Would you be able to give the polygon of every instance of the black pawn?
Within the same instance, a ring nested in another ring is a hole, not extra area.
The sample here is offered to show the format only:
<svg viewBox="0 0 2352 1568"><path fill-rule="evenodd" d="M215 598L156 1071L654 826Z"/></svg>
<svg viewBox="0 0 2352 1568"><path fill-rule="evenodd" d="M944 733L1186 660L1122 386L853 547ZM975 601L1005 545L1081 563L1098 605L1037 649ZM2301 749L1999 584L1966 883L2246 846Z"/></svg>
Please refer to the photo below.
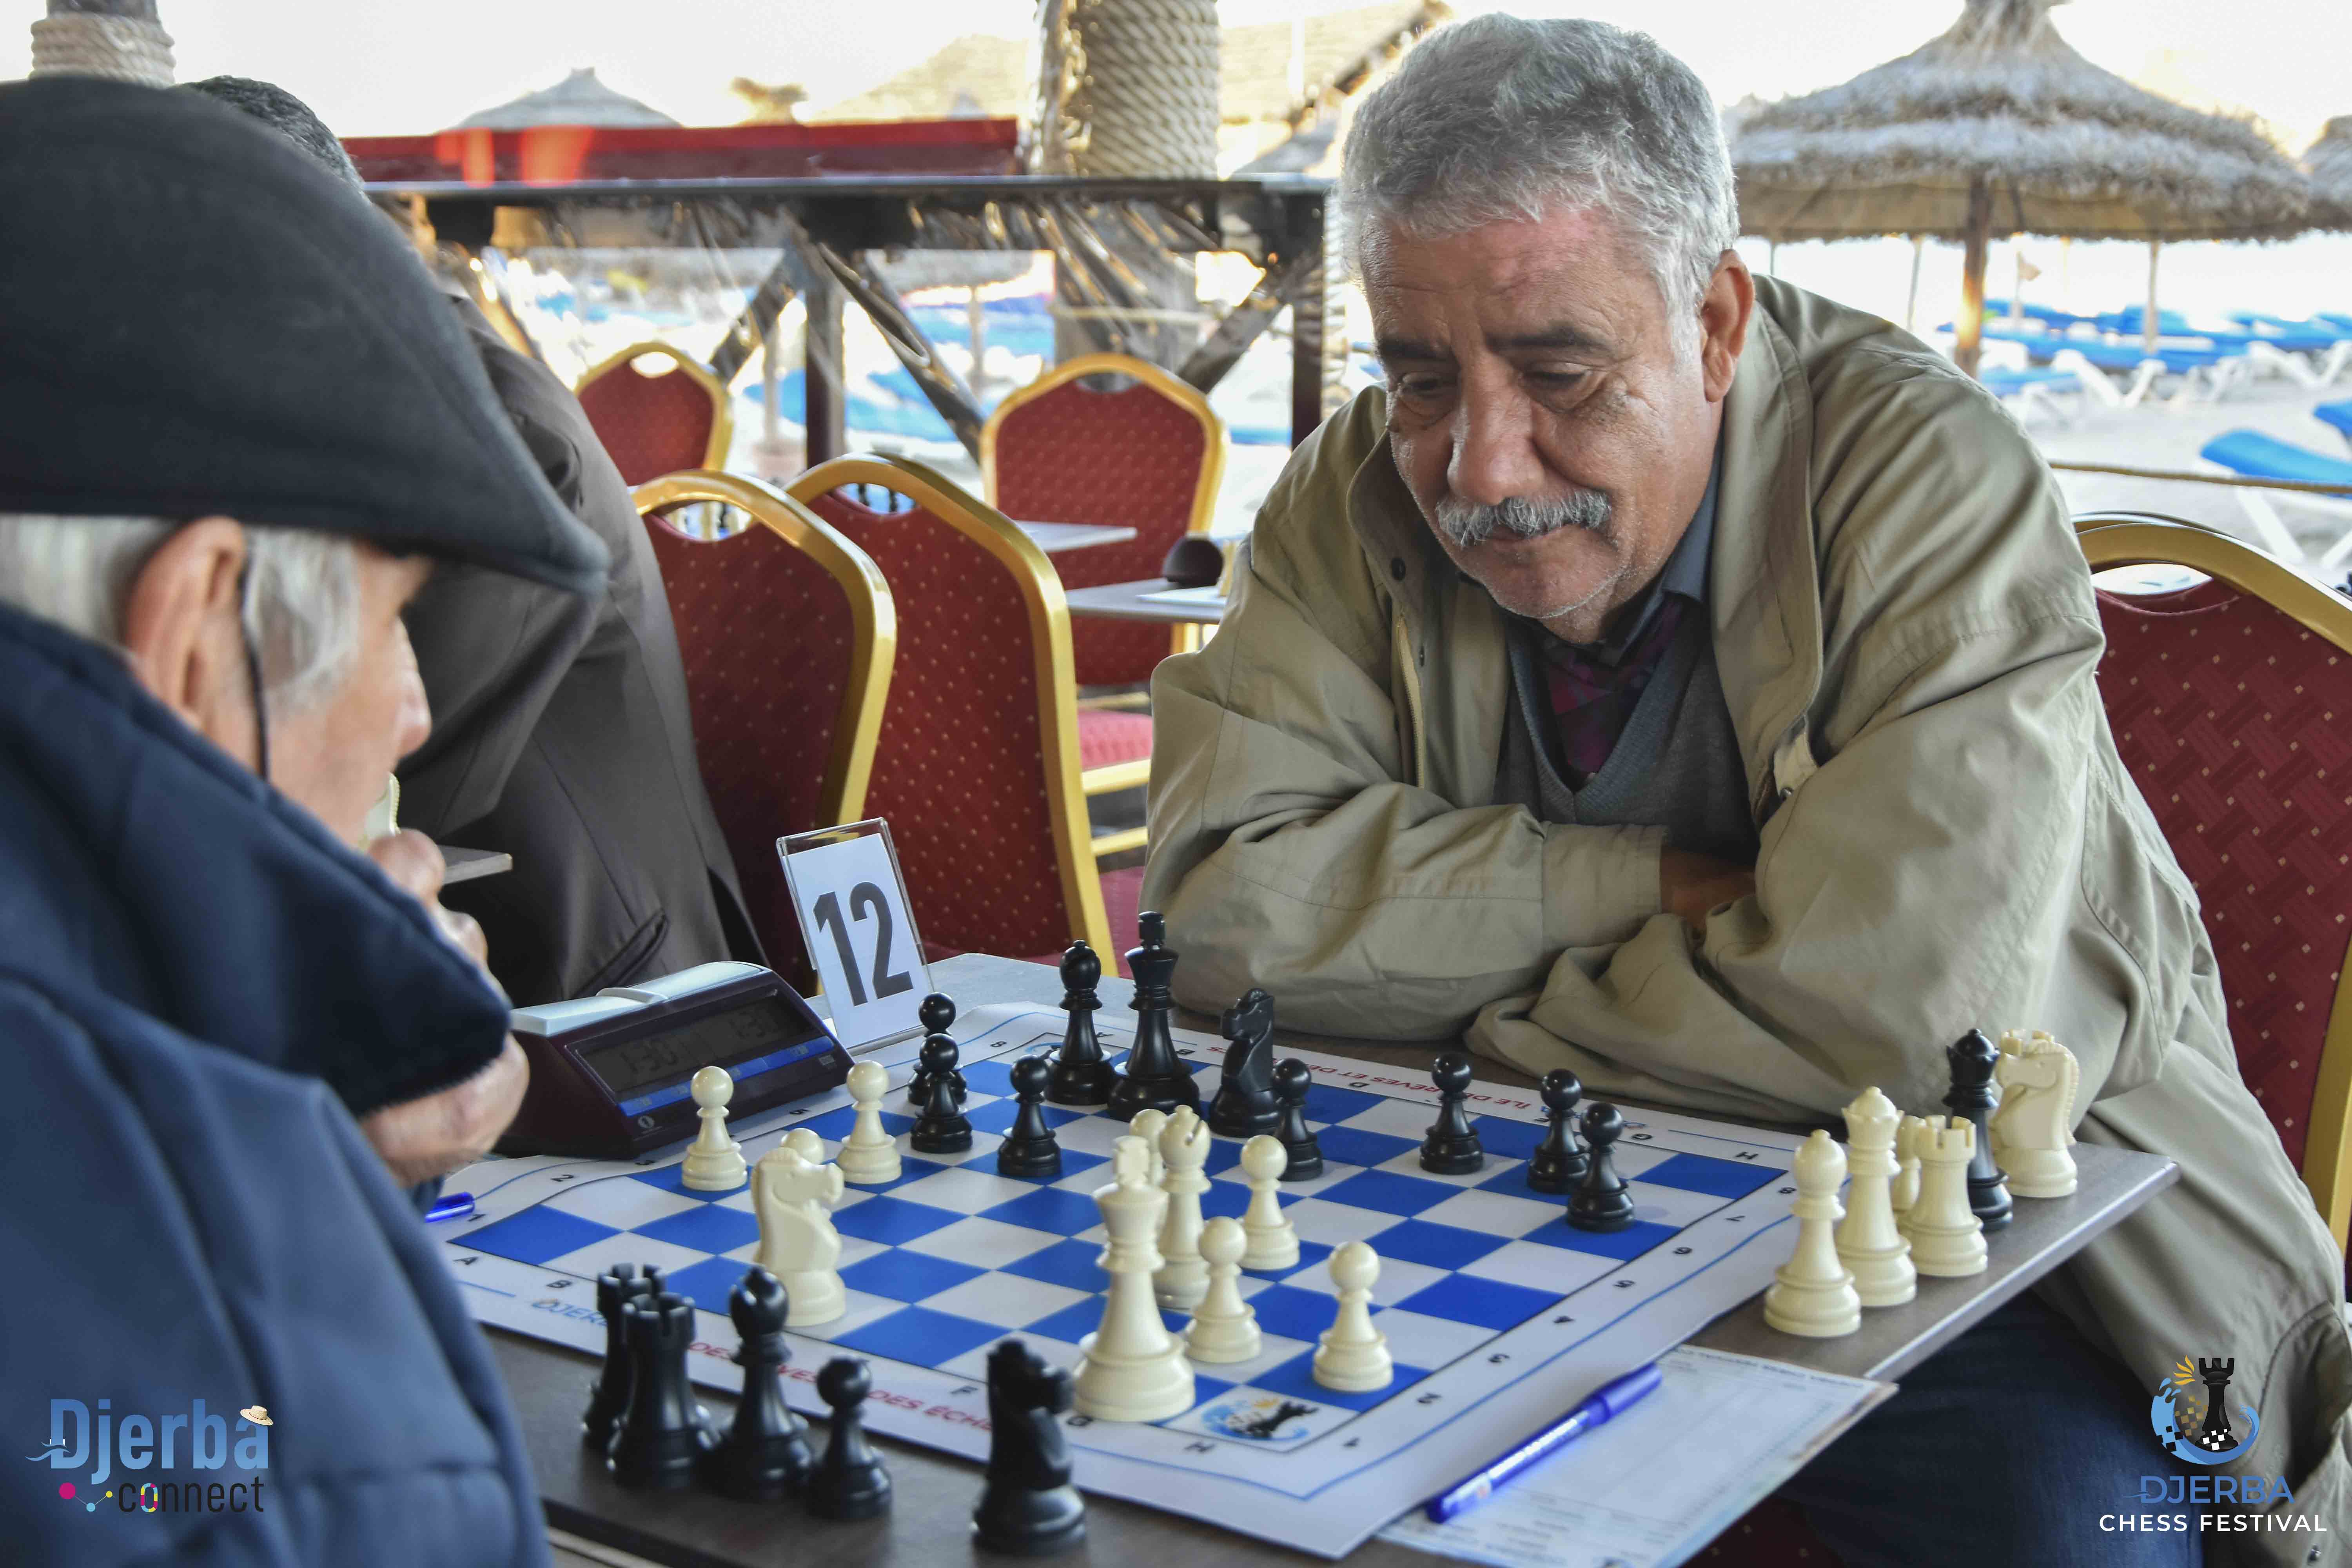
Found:
<svg viewBox="0 0 2352 1568"><path fill-rule="evenodd" d="M1053 1070L1044 1058L1033 1056L1018 1058L1008 1070L1019 1103L1016 1118L997 1152L997 1171L1003 1176L1020 1178L1058 1177L1063 1168L1062 1153L1054 1133L1045 1120L1043 1106Z"/></svg>
<svg viewBox="0 0 2352 1568"><path fill-rule="evenodd" d="M1428 1130L1420 1150L1419 1163L1423 1170L1441 1174L1465 1174L1479 1171L1485 1163L1482 1144L1466 1111L1465 1098L1473 1073L1467 1057L1448 1051L1438 1058L1430 1073L1441 1094L1439 1115Z"/></svg>
<svg viewBox="0 0 2352 1568"><path fill-rule="evenodd" d="M1283 1110L1276 1135L1287 1152L1288 1162L1279 1179L1286 1182L1312 1180L1323 1174L1324 1165L1317 1135L1308 1128L1304 1111L1312 1079L1311 1069L1299 1058L1287 1058L1274 1070L1274 1084Z"/></svg>
<svg viewBox="0 0 2352 1568"><path fill-rule="evenodd" d="M663 1286L658 1269L648 1268L642 1277L635 1264L621 1263L596 1279L596 1301L606 1329L606 1354L599 1375L592 1385L592 1398L582 1422L583 1442L600 1453L609 1448L614 1428L627 1410L632 1379L632 1359L626 1334L625 1304L639 1297L658 1292Z"/></svg>
<svg viewBox="0 0 2352 1568"><path fill-rule="evenodd" d="M1281 1103L1273 1088L1272 1035L1274 1026L1274 1000L1264 989L1253 988L1232 1005L1221 1018L1221 1035L1231 1043L1223 1058L1220 1086L1211 1103L1207 1119L1213 1133L1239 1139L1274 1131L1281 1121Z"/></svg>
<svg viewBox="0 0 2352 1568"><path fill-rule="evenodd" d="M1970 1209L1987 1232L2001 1227L2011 1222L2014 1205L1990 1149L1989 1120L1999 1100L1992 1080L1999 1058L1998 1047L1983 1032L1973 1029L1947 1049L1952 1086L1942 1102L1948 1110L1969 1121L1974 1126L1974 1150L1966 1178Z"/></svg>
<svg viewBox="0 0 2352 1568"><path fill-rule="evenodd" d="M1199 1109L1199 1091L1192 1075L1176 1053L1169 1023L1174 1005L1170 985L1179 955L1165 946L1165 922L1160 913L1147 911L1139 916L1139 946L1128 952L1126 958L1135 983L1133 1007L1138 1016L1135 1043L1109 1095L1106 1111L1114 1119L1126 1123L1145 1108L1170 1112L1181 1105Z"/></svg>
<svg viewBox="0 0 2352 1568"><path fill-rule="evenodd" d="M1565 1068L1549 1071L1542 1080L1540 1093L1547 1110L1548 1132L1530 1160L1526 1178L1530 1189L1549 1194L1567 1194L1584 1174L1589 1162L1585 1152L1576 1142L1571 1124L1573 1110L1581 1095L1580 1082L1573 1073Z"/></svg>
<svg viewBox="0 0 2352 1568"><path fill-rule="evenodd" d="M1589 1164L1569 1205L1568 1221L1574 1228L1594 1232L1612 1232L1627 1228L1634 1219L1634 1205L1626 1184L1614 1171L1612 1149L1624 1128L1622 1114L1614 1106L1597 1102L1584 1110L1580 1128L1589 1149Z"/></svg>
<svg viewBox="0 0 2352 1568"><path fill-rule="evenodd" d="M786 1289L772 1273L754 1266L730 1294L729 1310L740 1341L733 1359L743 1370L743 1391L731 1426L722 1443L705 1457L704 1468L708 1484L721 1494L751 1500L777 1500L799 1489L814 1462L803 1422L785 1404L779 1373L790 1357L783 1331L788 1310Z"/></svg>
<svg viewBox="0 0 2352 1568"><path fill-rule="evenodd" d="M880 1458L868 1443L863 1428L862 1405L871 1389L871 1375L866 1362L856 1357L836 1357L824 1367L816 1378L819 1394L833 1412L831 1436L824 1453L811 1471L804 1490L808 1511L826 1520L845 1521L869 1519L888 1510L891 1499L891 1483Z"/></svg>
<svg viewBox="0 0 2352 1568"><path fill-rule="evenodd" d="M1092 1015L1102 1006L1097 989L1101 976L1101 962L1087 943L1078 940L1066 948L1058 970L1066 991L1060 1005L1068 1016L1064 1040L1055 1056L1045 1098L1055 1104L1093 1107L1106 1104L1118 1078L1097 1036Z"/></svg>
<svg viewBox="0 0 2352 1568"><path fill-rule="evenodd" d="M945 1040L950 1046L948 1074L954 1105L961 1106L966 1099L967 1086L963 1076L954 1068L958 1057L949 1032L957 1016L956 1005L948 995L934 993L926 996L919 1007L919 1019L926 1032L925 1049L919 1058L923 1063L910 1081L907 1104L919 1112L928 1106L931 1098L932 1077L928 1048L933 1040Z"/></svg>
<svg viewBox="0 0 2352 1568"><path fill-rule="evenodd" d="M929 1090L925 1107L909 1133L909 1146L919 1153L960 1152L971 1148L972 1126L958 1109L959 1096L955 1093L957 1046L944 1034L934 1034L925 1041L919 1055L923 1070L929 1079Z"/></svg>
<svg viewBox="0 0 2352 1568"><path fill-rule="evenodd" d="M1015 1338L1000 1342L988 1357L988 1383L992 1436L983 1491L972 1515L975 1538L982 1548L1012 1554L1045 1555L1075 1546L1085 1538L1085 1503L1071 1481L1071 1461L1064 1431L1055 1417L1072 1407L1072 1383L1068 1372L1049 1366Z"/></svg>
<svg viewBox="0 0 2352 1568"><path fill-rule="evenodd" d="M614 1479L624 1487L660 1490L682 1489L691 1484L703 1455L714 1441L708 1413L694 1401L685 1361L694 1335L694 1307L683 1296L666 1292L635 1299L625 1308L633 1358L632 1393L628 1410L615 1431L606 1462Z"/></svg>

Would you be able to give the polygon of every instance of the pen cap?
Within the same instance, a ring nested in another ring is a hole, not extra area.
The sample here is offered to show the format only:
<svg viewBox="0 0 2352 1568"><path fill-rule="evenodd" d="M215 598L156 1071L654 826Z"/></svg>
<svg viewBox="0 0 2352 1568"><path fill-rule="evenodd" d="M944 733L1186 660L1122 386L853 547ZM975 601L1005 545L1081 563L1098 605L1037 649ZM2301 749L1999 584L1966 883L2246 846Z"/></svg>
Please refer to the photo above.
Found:
<svg viewBox="0 0 2352 1568"><path fill-rule="evenodd" d="M1649 1363L1604 1385L1590 1396L1589 1404L1600 1406L1602 1419L1612 1419L1658 1388L1662 1381L1662 1373L1655 1363Z"/></svg>

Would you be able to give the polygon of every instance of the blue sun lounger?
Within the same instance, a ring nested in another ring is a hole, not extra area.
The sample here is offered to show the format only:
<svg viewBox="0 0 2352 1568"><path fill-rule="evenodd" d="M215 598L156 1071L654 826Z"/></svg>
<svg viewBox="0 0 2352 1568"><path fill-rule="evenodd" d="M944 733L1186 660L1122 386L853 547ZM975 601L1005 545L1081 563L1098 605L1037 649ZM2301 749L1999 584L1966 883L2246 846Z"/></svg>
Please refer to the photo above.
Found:
<svg viewBox="0 0 2352 1568"><path fill-rule="evenodd" d="M2275 491L2278 502L2315 510L2337 521L2343 531L2317 560L2316 567L2325 573L2352 554L2352 463L2250 429L2237 429L2210 440L2199 454L2208 465L2237 477L2340 486L2341 497L2301 491ZM2233 490L2267 548L2290 563L2304 564L2305 554L2280 516L2271 492L2252 488L2237 488Z"/></svg>

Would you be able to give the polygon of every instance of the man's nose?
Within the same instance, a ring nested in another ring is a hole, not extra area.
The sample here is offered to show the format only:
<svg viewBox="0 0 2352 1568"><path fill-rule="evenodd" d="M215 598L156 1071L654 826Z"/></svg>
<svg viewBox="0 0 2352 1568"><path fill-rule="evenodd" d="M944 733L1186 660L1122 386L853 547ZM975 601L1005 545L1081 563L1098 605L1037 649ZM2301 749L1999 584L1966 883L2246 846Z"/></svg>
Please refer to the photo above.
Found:
<svg viewBox="0 0 2352 1568"><path fill-rule="evenodd" d="M1526 396L1504 386L1482 386L1467 385L1455 411L1448 482L1452 493L1475 504L1491 506L1513 498L1539 494L1545 486L1545 468L1534 439L1533 411Z"/></svg>

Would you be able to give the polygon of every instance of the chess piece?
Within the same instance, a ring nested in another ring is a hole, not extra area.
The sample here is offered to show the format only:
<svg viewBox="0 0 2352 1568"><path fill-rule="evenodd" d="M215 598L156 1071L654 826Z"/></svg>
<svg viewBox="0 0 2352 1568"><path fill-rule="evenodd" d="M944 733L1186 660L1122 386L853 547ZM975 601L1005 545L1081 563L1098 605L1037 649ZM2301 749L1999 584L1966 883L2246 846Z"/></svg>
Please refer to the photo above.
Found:
<svg viewBox="0 0 2352 1568"><path fill-rule="evenodd" d="M1252 1194L1242 1223L1246 1243L1241 1267L1257 1270L1282 1270L1297 1267L1301 1253L1295 1226L1281 1205L1276 1188L1286 1171L1288 1156L1278 1138L1262 1133L1244 1144L1239 1162Z"/></svg>
<svg viewBox="0 0 2352 1568"><path fill-rule="evenodd" d="M1997 1164L2006 1174L2009 1190L2017 1196L2047 1200L2070 1195L2077 1189L2077 1172L2068 1148L2075 1140L2072 1131L2074 1104L2079 1087L2079 1067L2072 1053L2046 1033L2036 1030L2029 1038L2005 1033L1994 1075L2000 1089L1999 1108L1989 1124Z"/></svg>
<svg viewBox="0 0 2352 1568"><path fill-rule="evenodd" d="M1221 1136L1242 1138L1275 1131L1282 1118L1281 1103L1274 1089L1271 1038L1274 1026L1274 998L1262 989L1253 988L1229 1007L1221 1018L1220 1034L1231 1043L1223 1058L1220 1087L1212 1101L1208 1119L1211 1131Z"/></svg>
<svg viewBox="0 0 2352 1568"><path fill-rule="evenodd" d="M1302 1060L1294 1058L1284 1060L1275 1070L1275 1085L1282 1104L1282 1118L1276 1135L1286 1149L1287 1160L1281 1180L1297 1182L1312 1180L1323 1175L1324 1165L1318 1137L1308 1127L1304 1110L1312 1081L1312 1071Z"/></svg>
<svg viewBox="0 0 2352 1568"><path fill-rule="evenodd" d="M1467 1057L1455 1051L1440 1054L1430 1073L1441 1094L1438 1119L1429 1128L1420 1150L1419 1163L1423 1170L1439 1174L1465 1174L1479 1171L1485 1163L1483 1147L1466 1111L1465 1098L1473 1072Z"/></svg>
<svg viewBox="0 0 2352 1568"><path fill-rule="evenodd" d="M727 1135L726 1126L727 1110L734 1089L734 1079L724 1068L708 1065L694 1073L689 1088L700 1121L698 1135L684 1159L681 1185L695 1191L730 1191L744 1184L748 1173L740 1145Z"/></svg>
<svg viewBox="0 0 2352 1568"><path fill-rule="evenodd" d="M843 1142L835 1161L845 1183L859 1185L883 1185L897 1181L902 1173L902 1162L894 1138L885 1130L879 1107L887 1091L887 1071L880 1063L866 1059L851 1066L845 1084L856 1110L852 1130Z"/></svg>
<svg viewBox="0 0 2352 1568"><path fill-rule="evenodd" d="M1373 1392L1387 1386L1393 1375L1393 1364L1384 1334L1372 1325L1370 1307L1371 1289L1378 1278L1380 1259L1368 1243L1354 1239L1336 1248L1328 1264L1339 1296L1333 1326L1322 1333L1311 1364L1314 1382L1337 1391L1353 1393Z"/></svg>
<svg viewBox="0 0 2352 1568"><path fill-rule="evenodd" d="M1110 1279L1099 1329L1080 1340L1081 1357L1074 1376L1074 1406L1078 1413L1097 1419L1150 1422L1181 1414L1192 1405L1194 1379L1180 1342L1169 1332L1152 1297L1152 1274L1161 1261L1155 1243L1169 1201L1167 1193L1146 1184L1147 1160L1141 1142L1124 1136L1113 1144L1113 1181L1093 1193L1108 1237L1101 1263Z"/></svg>
<svg viewBox="0 0 2352 1568"><path fill-rule="evenodd" d="M1071 1482L1072 1465L1064 1430L1055 1417L1072 1407L1071 1376L1062 1369L1051 1367L1017 1339L1006 1339L993 1347L987 1360L991 1439L983 1491L972 1515L975 1542L983 1548L1010 1554L1046 1555L1073 1547L1085 1540L1085 1501Z"/></svg>
<svg viewBox="0 0 2352 1568"><path fill-rule="evenodd" d="M780 1142L780 1146L793 1149L812 1165L826 1165L823 1138L810 1127L800 1126L787 1130Z"/></svg>
<svg viewBox="0 0 2352 1568"><path fill-rule="evenodd" d="M969 1151L972 1142L972 1126L959 1109L962 1097L957 1090L962 1077L956 1069L959 1047L942 1032L928 1037L919 1054L924 1074L929 1074L929 1089L925 1106L909 1133L909 1145L917 1153L952 1153Z"/></svg>
<svg viewBox="0 0 2352 1568"><path fill-rule="evenodd" d="M1151 1186L1160 1186L1164 1184L1165 1167L1160 1146L1160 1138L1169 1121L1167 1111L1148 1109L1136 1113L1129 1122L1130 1134L1142 1140L1147 1152L1147 1180Z"/></svg>
<svg viewBox="0 0 2352 1568"><path fill-rule="evenodd" d="M889 1509L892 1487L884 1465L865 1436L862 1406L871 1389L871 1372L864 1360L842 1355L830 1360L818 1374L817 1391L833 1414L831 1436L822 1457L812 1468L803 1489L807 1511L825 1520L846 1521L872 1518Z"/></svg>
<svg viewBox="0 0 2352 1568"><path fill-rule="evenodd" d="M1969 1207L1987 1232L2010 1224L2013 1207L2001 1169L1993 1161L1988 1121L1997 1100L1992 1079L1999 1058L1998 1047L1980 1031L1971 1030L1947 1050L1951 1078L1949 1090L1942 1102L1947 1110L1969 1121L1973 1125L1974 1153L1966 1180Z"/></svg>
<svg viewBox="0 0 2352 1568"><path fill-rule="evenodd" d="M1917 1153L1917 1141L1928 1125L1926 1119L1905 1114L1898 1126L1895 1151L1898 1164L1898 1170L1890 1192L1890 1205L1898 1216L1908 1211L1916 1201L1919 1184L1920 1163Z"/></svg>
<svg viewBox="0 0 2352 1568"><path fill-rule="evenodd" d="M951 1048L947 1058L953 1103L960 1108L967 1097L967 1084L961 1073L953 1069L957 1058L952 1038L949 1032L958 1015L953 1000L942 993L927 994L919 1009L919 1021L926 1031L925 1048L934 1040L945 1040ZM919 1112L930 1104L933 1073L926 1065L910 1079L907 1105ZM919 1061L928 1061L928 1057L919 1051Z"/></svg>
<svg viewBox="0 0 2352 1568"><path fill-rule="evenodd" d="M753 1173L752 1194L761 1239L755 1262L782 1281L790 1300L789 1327L801 1328L832 1321L846 1310L845 1291L837 1270L842 1241L827 1213L840 1202L845 1191L843 1176L835 1165L813 1164L787 1142L763 1155Z"/></svg>
<svg viewBox="0 0 2352 1568"><path fill-rule="evenodd" d="M773 1275L754 1266L730 1294L728 1310L739 1334L739 1348L732 1359L743 1371L743 1392L724 1441L704 1456L706 1482L724 1495L750 1500L776 1500L800 1488L813 1463L803 1424L784 1401L779 1373L790 1358L783 1331L789 1311L785 1289Z"/></svg>
<svg viewBox="0 0 2352 1568"><path fill-rule="evenodd" d="M1570 1202L1568 1218L1570 1226L1591 1232L1613 1232L1628 1227L1634 1218L1634 1205L1626 1184L1615 1172L1612 1150L1624 1127L1622 1114L1614 1105L1595 1103L1586 1107L1581 1119L1581 1131L1588 1148L1588 1166Z"/></svg>
<svg viewBox="0 0 2352 1568"><path fill-rule="evenodd" d="M1066 948L1058 969L1066 991L1060 1005L1068 1016L1063 1042L1054 1057L1046 1097L1054 1104L1089 1107L1106 1104L1117 1077L1097 1038L1092 1016L1102 1006L1097 989L1101 976L1101 962L1087 943L1078 940Z"/></svg>
<svg viewBox="0 0 2352 1568"><path fill-rule="evenodd" d="M630 1407L614 1432L605 1465L618 1485L637 1489L675 1490L690 1486L704 1453L714 1442L707 1412L693 1401L685 1359L694 1336L694 1307L684 1297L667 1291L630 1300L625 1309L633 1362Z"/></svg>
<svg viewBox="0 0 2352 1568"><path fill-rule="evenodd" d="M1526 1180L1529 1189L1549 1194L1569 1194L1584 1173L1588 1162L1585 1152L1577 1142L1572 1129L1572 1112L1581 1095L1581 1083L1570 1070L1562 1068L1545 1074L1539 1094L1547 1110L1548 1133L1529 1161Z"/></svg>
<svg viewBox="0 0 2352 1568"><path fill-rule="evenodd" d="M1208 1287L1183 1333L1188 1359L1196 1363L1219 1363L1248 1361L1260 1353L1263 1340L1253 1310L1239 1292L1239 1277L1248 1242L1243 1224L1226 1215L1209 1220L1201 1233L1200 1248L1208 1268Z"/></svg>
<svg viewBox="0 0 2352 1568"><path fill-rule="evenodd" d="M1975 1152L1975 1128L1965 1117L1955 1117L1930 1120L1916 1135L1916 1149L1922 1166L1918 1194L1914 1205L1899 1217L1899 1229L1911 1247L1912 1261L1918 1274L1944 1278L1967 1277L1985 1270L1989 1254L1979 1221L1969 1205L1965 1174Z"/></svg>
<svg viewBox="0 0 2352 1568"><path fill-rule="evenodd" d="M1846 1215L1835 1233L1835 1255L1852 1273L1859 1301L1867 1308L1891 1307L1913 1300L1916 1293L1916 1274L1909 1257L1909 1244L1899 1233L1891 1199L1892 1179L1897 1169L1894 1150L1901 1112L1879 1089L1870 1088L1844 1109L1851 1176Z"/></svg>
<svg viewBox="0 0 2352 1568"><path fill-rule="evenodd" d="M1029 1056L1013 1061L1008 1072L1019 1103L1016 1116L996 1154L997 1173L1007 1177L1034 1179L1057 1177L1063 1171L1062 1151L1043 1110L1054 1068L1044 1057Z"/></svg>
<svg viewBox="0 0 2352 1568"><path fill-rule="evenodd" d="M661 1270L648 1266L641 1276L637 1265L621 1262L596 1279L596 1301L606 1330L605 1359L593 1387L591 1402L583 1418L583 1439L588 1447L600 1453L608 1450L614 1428L626 1412L631 1389L633 1363L626 1332L625 1305L638 1298L660 1292L665 1288Z"/></svg>
<svg viewBox="0 0 2352 1568"><path fill-rule="evenodd" d="M1162 1308L1183 1310L1197 1306L1206 1294L1210 1272L1198 1246L1203 1223L1200 1199L1211 1184L1202 1171L1213 1142L1205 1123L1190 1108L1179 1107L1169 1118L1158 1142L1166 1173L1160 1184L1170 1198L1158 1241L1162 1262L1154 1272L1155 1298Z"/></svg>
<svg viewBox="0 0 2352 1568"><path fill-rule="evenodd" d="M2204 1418L2199 1432L2189 1439L2190 1446L2210 1454L2226 1454L2239 1444L2229 1418L2225 1392L2234 1373L2235 1356L2226 1358L2198 1358L2194 1364L2198 1378L2204 1387Z"/></svg>
<svg viewBox="0 0 2352 1568"><path fill-rule="evenodd" d="M1824 1131L1816 1130L1797 1152L1792 1167L1798 1192L1792 1208L1799 1223L1792 1258L1776 1271L1775 1281L1764 1293L1763 1312L1767 1324L1784 1332L1809 1337L1835 1337L1854 1331L1860 1326L1861 1304L1852 1272L1840 1261L1832 1229L1842 1212L1836 1194L1846 1175L1847 1161L1843 1149Z"/></svg>
<svg viewBox="0 0 2352 1568"><path fill-rule="evenodd" d="M1175 1052L1170 1023L1174 1005L1169 985L1179 956L1164 945L1165 923L1160 913L1147 911L1138 917L1141 944L1125 954L1135 984L1132 1005L1137 1015L1136 1040L1110 1092L1107 1112L1117 1120L1129 1121L1138 1110L1149 1108L1169 1112L1181 1105L1198 1109L1199 1092L1191 1072Z"/></svg>

